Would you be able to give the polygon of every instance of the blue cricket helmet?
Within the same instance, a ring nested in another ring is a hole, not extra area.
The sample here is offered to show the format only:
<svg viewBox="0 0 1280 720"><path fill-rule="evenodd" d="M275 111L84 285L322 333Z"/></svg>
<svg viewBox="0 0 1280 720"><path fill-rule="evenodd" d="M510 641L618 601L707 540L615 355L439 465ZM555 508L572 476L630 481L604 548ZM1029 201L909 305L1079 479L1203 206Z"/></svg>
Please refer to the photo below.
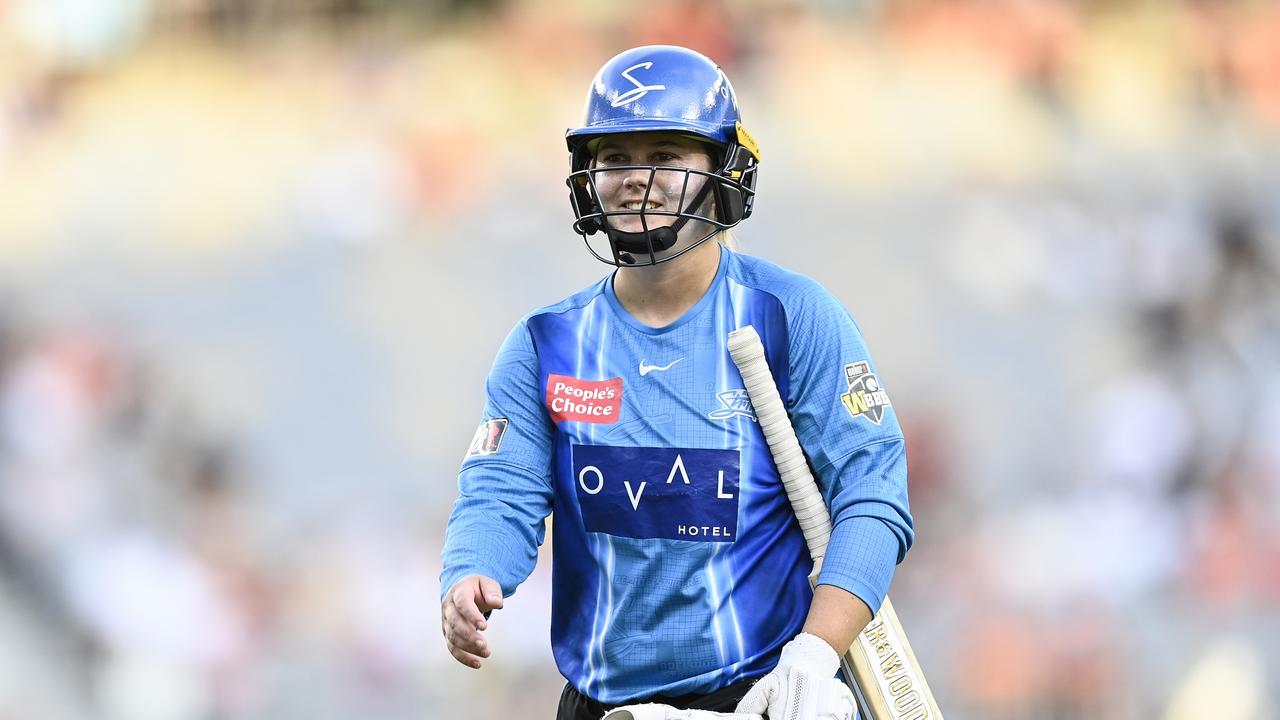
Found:
<svg viewBox="0 0 1280 720"><path fill-rule="evenodd" d="M653 263L659 262L655 253L675 245L675 233L690 218L705 222L720 230L735 226L752 213L759 148L743 127L734 91L726 75L712 60L697 52L677 46L646 46L630 49L609 60L592 80L586 103L584 125L567 130L566 139L571 154L570 197L575 214L574 230L585 238L603 229L611 241L613 258L603 257L587 244L599 259L614 264L633 265L635 252L648 253ZM612 229L607 218L625 213L644 216L644 211L604 213L596 198L594 174L602 171L591 169L595 138L631 132L676 132L702 141L716 148L713 172L687 171L710 176L704 187L715 199L716 218L706 218L694 212L703 201L700 196L687 212L682 201L675 225L639 233L625 233Z"/></svg>
<svg viewBox="0 0 1280 720"><path fill-rule="evenodd" d="M626 51L614 57L603 66L592 81L586 104L584 126L567 131L567 141L571 151L593 137L620 132L653 131L672 131L693 134L727 147L736 140L736 126L740 119L736 98L729 80L714 62L697 52L676 46L643 46Z"/></svg>

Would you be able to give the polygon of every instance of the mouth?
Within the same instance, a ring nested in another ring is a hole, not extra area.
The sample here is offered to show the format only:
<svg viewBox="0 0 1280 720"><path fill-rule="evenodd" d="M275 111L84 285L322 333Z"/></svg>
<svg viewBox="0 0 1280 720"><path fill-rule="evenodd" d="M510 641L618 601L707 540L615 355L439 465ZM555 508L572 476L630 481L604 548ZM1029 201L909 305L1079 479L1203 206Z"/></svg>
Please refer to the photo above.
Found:
<svg viewBox="0 0 1280 720"><path fill-rule="evenodd" d="M623 208L633 211L652 210L661 208L661 204L655 201L651 200L646 203L641 200L636 200L632 201L628 201L621 204Z"/></svg>

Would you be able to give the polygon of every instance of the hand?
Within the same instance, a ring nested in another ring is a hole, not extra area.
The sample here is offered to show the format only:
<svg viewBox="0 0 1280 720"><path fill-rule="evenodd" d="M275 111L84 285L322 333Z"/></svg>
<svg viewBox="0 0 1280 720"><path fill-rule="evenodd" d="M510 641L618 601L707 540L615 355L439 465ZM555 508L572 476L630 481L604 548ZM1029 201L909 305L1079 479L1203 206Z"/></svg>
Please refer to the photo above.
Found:
<svg viewBox="0 0 1280 720"><path fill-rule="evenodd" d="M470 575L459 580L446 594L442 602L442 630L450 653L458 662L473 668L481 667L481 658L487 658L491 654L482 632L487 628L486 612L503 607L503 598L501 588L495 580L481 575Z"/></svg>
<svg viewBox="0 0 1280 720"><path fill-rule="evenodd" d="M776 720L850 720L855 716L855 704L852 693L846 685L834 677L839 667L839 658L834 649L824 640L815 635L802 633L783 647L780 661L774 670L753 685L737 706L734 712L764 714Z"/></svg>

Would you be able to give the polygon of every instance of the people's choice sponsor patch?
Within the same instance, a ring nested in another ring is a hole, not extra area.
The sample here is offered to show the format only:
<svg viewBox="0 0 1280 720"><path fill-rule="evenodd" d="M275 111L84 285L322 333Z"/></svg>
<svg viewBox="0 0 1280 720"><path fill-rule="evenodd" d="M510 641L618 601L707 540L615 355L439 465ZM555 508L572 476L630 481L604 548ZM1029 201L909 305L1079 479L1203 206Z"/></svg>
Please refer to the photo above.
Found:
<svg viewBox="0 0 1280 720"><path fill-rule="evenodd" d="M862 417L877 425L881 424L885 408L892 406L886 394L881 387L877 375L870 370L868 361L859 361L845 366L844 371L849 390L841 396L841 401L853 418Z"/></svg>
<svg viewBox="0 0 1280 720"><path fill-rule="evenodd" d="M494 418L481 423L473 437L467 452L466 457L482 456L495 454L499 449L504 435L509 423L508 418Z"/></svg>
<svg viewBox="0 0 1280 720"><path fill-rule="evenodd" d="M623 447L592 445L572 445L572 457L575 487L586 531L616 536L645 539L656 538L710 542L733 542L736 538L739 489L739 454L738 450Z"/></svg>
<svg viewBox="0 0 1280 720"><path fill-rule="evenodd" d="M546 388L546 403L553 422L570 421L603 424L612 424L619 420L622 401L623 384L621 377L600 381L585 380L565 375L549 374Z"/></svg>

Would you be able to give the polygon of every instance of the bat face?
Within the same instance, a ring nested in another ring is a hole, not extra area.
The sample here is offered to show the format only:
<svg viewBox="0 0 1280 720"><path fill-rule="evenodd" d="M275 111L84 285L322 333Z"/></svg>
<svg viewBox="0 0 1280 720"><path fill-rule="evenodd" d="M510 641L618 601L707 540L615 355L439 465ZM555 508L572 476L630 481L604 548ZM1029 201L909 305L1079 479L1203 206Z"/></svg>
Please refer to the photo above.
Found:
<svg viewBox="0 0 1280 720"><path fill-rule="evenodd" d="M866 708L865 716L873 720L942 720L938 711L890 601L886 598L880 610L859 636L845 658L856 681L855 693Z"/></svg>

